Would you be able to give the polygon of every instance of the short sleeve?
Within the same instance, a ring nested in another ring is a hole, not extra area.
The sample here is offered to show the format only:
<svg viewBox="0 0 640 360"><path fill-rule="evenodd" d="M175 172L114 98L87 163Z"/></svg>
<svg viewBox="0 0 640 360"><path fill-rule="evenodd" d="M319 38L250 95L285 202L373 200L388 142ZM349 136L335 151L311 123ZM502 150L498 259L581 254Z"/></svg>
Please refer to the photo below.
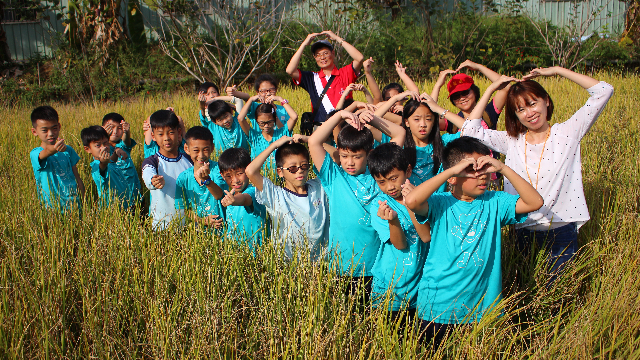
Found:
<svg viewBox="0 0 640 360"><path fill-rule="evenodd" d="M461 134L461 132L455 132L457 133L453 134L446 133L441 136L443 143L445 146L452 141L457 139L460 138Z"/></svg>
<svg viewBox="0 0 640 360"><path fill-rule="evenodd" d="M462 130L462 135L476 138L493 150L503 153L507 153L509 142L509 136L506 131L500 131L489 129L485 129L482 125L482 119L471 119L464 122Z"/></svg>
<svg viewBox="0 0 640 360"><path fill-rule="evenodd" d="M255 112L260 103L253 101L251 104L247 114L246 117L250 122L253 128L255 124L257 126L255 115Z"/></svg>
<svg viewBox="0 0 640 360"><path fill-rule="evenodd" d="M202 111L198 111L200 121L203 127L209 127L212 122L204 116Z"/></svg>
<svg viewBox="0 0 640 360"><path fill-rule="evenodd" d="M176 179L175 202L175 208L184 210L188 208L186 182L186 177L181 175Z"/></svg>
<svg viewBox="0 0 640 360"><path fill-rule="evenodd" d="M118 148L120 148L125 151L130 155L130 154L132 150L137 144L137 143L134 139L130 139L131 143L130 147L129 145L128 147L125 142L121 140L116 146Z"/></svg>
<svg viewBox="0 0 640 360"><path fill-rule="evenodd" d="M434 193L427 199L429 207L428 212L425 217L424 215L415 214L417 220L420 224L424 224L428 222L433 222L439 220L446 208L447 199L450 193Z"/></svg>
<svg viewBox="0 0 640 360"><path fill-rule="evenodd" d="M350 83L354 82L357 78L358 74L355 70L353 66L353 62L352 62L347 65L343 67L339 70L341 76L343 76L347 79L348 83Z"/></svg>
<svg viewBox="0 0 640 360"><path fill-rule="evenodd" d="M304 89L308 92L312 90L313 88L313 72L308 71L304 71L298 70L300 75L300 81L296 83L294 79L294 84L298 85Z"/></svg>
<svg viewBox="0 0 640 360"><path fill-rule="evenodd" d="M159 149L157 143L154 141L152 141L151 144L147 145L145 142L143 147L144 149L144 154L145 158L147 158L157 153Z"/></svg>
<svg viewBox="0 0 640 360"><path fill-rule="evenodd" d="M324 188L327 193L330 193L332 188L331 187L335 179L340 173L341 167L334 162L331 156L327 153L325 156L324 161L320 169L318 169L317 173L323 188Z"/></svg>
<svg viewBox="0 0 640 360"><path fill-rule="evenodd" d="M109 174L108 168L103 172L100 171L100 167L99 166L100 162L95 160L93 161L92 161L90 165L92 178L99 189L105 189L108 182L108 172Z"/></svg>
<svg viewBox="0 0 640 360"><path fill-rule="evenodd" d="M250 210L248 207L244 207L248 213L253 213L257 208L257 206L262 206L257 202L256 197L256 188L252 186L248 186L244 191L243 193L248 195L251 197L252 201L252 206Z"/></svg>
<svg viewBox="0 0 640 360"><path fill-rule="evenodd" d="M213 161L210 161L210 177L214 183L220 187L227 186L226 182L220 172L219 166L217 162Z"/></svg>
<svg viewBox="0 0 640 360"><path fill-rule="evenodd" d="M39 158L39 154L45 149L40 147L33 149L30 153L30 158L32 166L35 172L36 171L41 171L46 165L46 159L42 160L42 162Z"/></svg>
<svg viewBox="0 0 640 360"><path fill-rule="evenodd" d="M389 225L388 221L381 218L377 215L379 205L377 201L373 201L370 205L369 209L371 216L371 224L374 229L377 233L381 241L384 242L388 241L390 238L390 232Z"/></svg>
<svg viewBox="0 0 640 360"><path fill-rule="evenodd" d="M515 195L500 191L498 191L493 193L492 200L498 202L498 217L500 221L500 226L524 223L528 217L528 214L516 214L515 210L517 201L520 197L519 195Z"/></svg>
<svg viewBox="0 0 640 360"><path fill-rule="evenodd" d="M384 133L382 133L381 138L380 144L383 144L391 142L391 137L388 135Z"/></svg>
<svg viewBox="0 0 640 360"><path fill-rule="evenodd" d="M263 187L262 191L255 189L255 198L258 203L265 206L265 207L273 209L277 196L277 191L276 187L267 177L263 177Z"/></svg>
<svg viewBox="0 0 640 360"><path fill-rule="evenodd" d="M291 130L290 132L288 128L286 125L281 128L275 130L274 133L274 138L278 138L278 139L284 136L288 136L291 137L292 135Z"/></svg>
<svg viewBox="0 0 640 360"><path fill-rule="evenodd" d="M65 151L68 153L70 160L70 164L71 166L75 166L80 160L80 158L73 148L68 145Z"/></svg>

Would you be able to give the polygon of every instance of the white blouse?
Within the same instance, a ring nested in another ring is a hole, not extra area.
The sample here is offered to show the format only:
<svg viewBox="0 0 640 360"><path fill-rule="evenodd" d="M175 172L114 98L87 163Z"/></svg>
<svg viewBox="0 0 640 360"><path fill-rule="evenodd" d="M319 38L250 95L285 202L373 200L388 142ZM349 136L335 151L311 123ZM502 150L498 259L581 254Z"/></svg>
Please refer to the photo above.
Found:
<svg viewBox="0 0 640 360"><path fill-rule="evenodd" d="M580 149L580 141L585 136L600 114L613 93L613 88L609 83L601 82L587 90L590 96L586 103L567 121L552 125L547 143L533 144L527 143L526 164L525 160L525 133L513 138L504 131L499 131L482 128L481 119L466 120L462 129L463 135L476 138L495 151L506 154L505 164L525 179L532 181L535 188L537 179L537 190L544 199L544 205L537 211L530 213L526 222L516 226L520 228L526 227L531 230L545 230L565 225L571 222L577 222L578 228L590 219L583 189ZM505 177L504 190L512 195L518 193Z"/></svg>

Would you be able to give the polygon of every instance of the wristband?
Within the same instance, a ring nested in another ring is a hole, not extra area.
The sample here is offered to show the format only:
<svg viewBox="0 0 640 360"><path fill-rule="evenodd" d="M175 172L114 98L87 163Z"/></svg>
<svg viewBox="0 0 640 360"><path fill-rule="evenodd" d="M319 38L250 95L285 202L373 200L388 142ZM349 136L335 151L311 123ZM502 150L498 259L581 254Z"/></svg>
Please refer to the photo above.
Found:
<svg viewBox="0 0 640 360"><path fill-rule="evenodd" d="M441 119L445 117L445 114L450 110L446 109L440 114L439 113L439 118Z"/></svg>
<svg viewBox="0 0 640 360"><path fill-rule="evenodd" d="M202 185L204 186L208 186L211 182L211 178L207 178L209 179L203 180Z"/></svg>
<svg viewBox="0 0 640 360"><path fill-rule="evenodd" d="M345 40L344 39L340 39L342 40L337 44L341 46L342 46L342 45Z"/></svg>
<svg viewBox="0 0 640 360"><path fill-rule="evenodd" d="M281 102L282 105L288 104L290 102L286 99L283 99Z"/></svg>

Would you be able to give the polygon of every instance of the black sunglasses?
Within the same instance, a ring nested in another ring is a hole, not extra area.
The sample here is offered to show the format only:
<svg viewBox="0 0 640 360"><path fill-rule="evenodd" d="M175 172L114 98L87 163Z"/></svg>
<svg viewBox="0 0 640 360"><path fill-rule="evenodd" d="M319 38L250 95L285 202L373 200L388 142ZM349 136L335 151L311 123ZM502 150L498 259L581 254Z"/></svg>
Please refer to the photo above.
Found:
<svg viewBox="0 0 640 360"><path fill-rule="evenodd" d="M281 167L280 168L280 169L287 170L291 173L297 173L300 169L304 171L308 170L310 168L310 164L304 164L300 166L299 167L294 165L287 168Z"/></svg>
<svg viewBox="0 0 640 360"><path fill-rule="evenodd" d="M472 89L466 89L468 90L458 92L451 95L450 98L453 101L455 101L462 97L466 97L467 96L471 93Z"/></svg>

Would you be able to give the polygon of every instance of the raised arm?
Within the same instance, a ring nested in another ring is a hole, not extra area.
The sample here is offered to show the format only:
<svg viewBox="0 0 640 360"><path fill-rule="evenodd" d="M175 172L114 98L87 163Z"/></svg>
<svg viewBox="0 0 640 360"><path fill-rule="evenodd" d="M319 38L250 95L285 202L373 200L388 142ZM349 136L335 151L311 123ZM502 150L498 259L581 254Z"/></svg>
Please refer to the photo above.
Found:
<svg viewBox="0 0 640 360"><path fill-rule="evenodd" d="M324 162L327 152L323 145L328 139L332 135L333 129L347 117L355 119L355 114L343 110L337 112L323 123L308 139L309 151L312 160L318 170L320 170Z"/></svg>
<svg viewBox="0 0 640 360"><path fill-rule="evenodd" d="M361 118L373 127L379 130L391 138L390 141L402 147L404 144L406 134L406 130L402 127L389 121L387 121L377 116L372 112L368 110L365 110L358 114L358 117Z"/></svg>
<svg viewBox="0 0 640 360"><path fill-rule="evenodd" d="M309 34L301 44L298 50L294 54L291 59L286 69L287 74L289 74L296 83L300 81L300 74L298 71L298 67L304 51L307 46L310 45L312 40L320 34L318 33Z"/></svg>
<svg viewBox="0 0 640 360"><path fill-rule="evenodd" d="M274 150L293 139L290 137L284 136L269 145L264 151L257 155L251 163L246 167L245 172L251 182L259 192L263 190L263 177L260 172L261 169L264 163L269 157Z"/></svg>
<svg viewBox="0 0 640 360"><path fill-rule="evenodd" d="M450 69L446 69L446 70L441 71L437 80L433 88L431 93L431 97L437 101L439 96L439 93L441 88L444 84L446 80L447 76L452 75L456 73L456 71Z"/></svg>
<svg viewBox="0 0 640 360"><path fill-rule="evenodd" d="M343 92L335 108L338 110L344 109L344 105L346 100L346 98L355 88L356 84L352 83L347 86L347 87Z"/></svg>
<svg viewBox="0 0 640 360"><path fill-rule="evenodd" d="M246 117L250 109L253 102L259 98L259 95L255 95L251 97L250 97L246 103L242 108L238 116L238 122L241 128L246 135L249 136L251 128L250 124L248 122Z"/></svg>
<svg viewBox="0 0 640 360"><path fill-rule="evenodd" d="M375 79L372 74L372 65L374 61L371 57L363 62L363 67L368 86L371 92L373 99L373 104L377 104L383 100L381 92L379 87Z"/></svg>
<svg viewBox="0 0 640 360"><path fill-rule="evenodd" d="M234 85L226 88L226 91L227 95L241 99L246 102L250 97L250 95L241 91L237 90L237 87L238 86Z"/></svg>
<svg viewBox="0 0 640 360"><path fill-rule="evenodd" d="M396 95L392 97L384 103L379 103L378 108L375 112L375 115L381 117L385 116L393 106L396 102L403 100L407 98L420 99L419 93L414 91L406 91Z"/></svg>
<svg viewBox="0 0 640 360"><path fill-rule="evenodd" d="M357 74L359 72L362 66L364 59L364 57L360 51L359 51L352 45L347 42L342 38L338 36L331 31L327 30L322 32L321 34L327 35L339 45L341 45L353 60L353 67Z"/></svg>
<svg viewBox="0 0 640 360"><path fill-rule="evenodd" d="M476 105L470 114L469 119L481 119L486 107L490 100L492 95L496 91L501 90L505 88L513 81L519 81L516 78L508 76L503 75L498 77L487 89L485 92L477 102Z"/></svg>
<svg viewBox="0 0 640 360"><path fill-rule="evenodd" d="M494 82L500 78L500 74L490 69L483 65L467 60L460 64L456 71L460 71L464 68L466 68L480 72L491 81ZM505 88L498 90L493 98L494 106L500 111L502 110L505 104L509 89L510 86L506 86ZM486 108L486 104L484 108L482 109Z"/></svg>
<svg viewBox="0 0 640 360"><path fill-rule="evenodd" d="M289 132L293 132L293 131L298 120L298 115L294 109L291 106L288 101L285 101L282 97L278 96L274 96L267 100L268 101L276 101L280 102L289 116L288 120L287 125ZM279 125L282 126L282 124Z"/></svg>
<svg viewBox="0 0 640 360"><path fill-rule="evenodd" d="M458 115L439 106L435 100L425 93L421 95L422 101L426 103L429 108L434 112L439 115L439 119L444 113L444 119L451 122L459 128L462 128L465 120Z"/></svg>
<svg viewBox="0 0 640 360"><path fill-rule="evenodd" d="M420 92L418 87L413 81L406 73L406 68L397 60L396 59L395 66L396 70L401 80L402 80L406 87L408 91Z"/></svg>

